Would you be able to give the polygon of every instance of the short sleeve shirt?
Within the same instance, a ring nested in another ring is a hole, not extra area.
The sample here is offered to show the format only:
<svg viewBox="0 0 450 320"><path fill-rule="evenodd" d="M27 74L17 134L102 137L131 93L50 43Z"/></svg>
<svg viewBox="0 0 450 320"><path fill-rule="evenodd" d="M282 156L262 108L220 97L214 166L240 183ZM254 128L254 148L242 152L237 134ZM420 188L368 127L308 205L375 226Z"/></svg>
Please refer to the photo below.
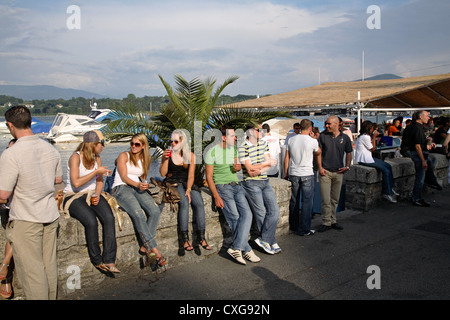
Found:
<svg viewBox="0 0 450 320"><path fill-rule="evenodd" d="M344 157L345 153L351 153L353 150L352 144L350 138L346 134L341 133L336 137L330 132L324 131L326 132L321 133L319 137L319 145L322 151L322 167L326 170L332 172L337 172L340 168L344 167Z"/></svg>
<svg viewBox="0 0 450 320"><path fill-rule="evenodd" d="M270 154L269 148L267 143L263 140L259 138L257 145L253 145L248 139L239 147L239 159L243 165L246 160L250 160L253 165L259 164L265 162L265 154ZM254 177L250 177L247 170L244 165L242 166L244 180L264 180L268 179L266 172L262 174Z"/></svg>
<svg viewBox="0 0 450 320"><path fill-rule="evenodd" d="M51 144L35 135L20 138L14 145L3 152L0 158L0 190L9 191L13 191L12 200L10 204L10 220L19 220L36 223L50 223L54 221L59 217L59 213L56 202L53 196L55 179L62 176L61 158L59 153Z"/></svg>
<svg viewBox="0 0 450 320"><path fill-rule="evenodd" d="M227 184L233 182L238 182L238 178L236 173L233 169L235 159L237 156L237 151L235 147L230 147L224 148L219 145L216 145L207 152L205 156L205 164L214 166L213 179L215 184Z"/></svg>

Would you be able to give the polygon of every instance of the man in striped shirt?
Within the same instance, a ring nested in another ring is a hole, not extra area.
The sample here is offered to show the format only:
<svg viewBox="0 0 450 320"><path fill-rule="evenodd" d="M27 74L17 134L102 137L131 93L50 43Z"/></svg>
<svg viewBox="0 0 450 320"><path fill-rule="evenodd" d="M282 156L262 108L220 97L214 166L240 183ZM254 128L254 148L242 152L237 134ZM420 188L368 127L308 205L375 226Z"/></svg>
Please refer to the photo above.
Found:
<svg viewBox="0 0 450 320"><path fill-rule="evenodd" d="M251 124L246 126L247 132L247 138L243 144L239 147L239 155L240 161L243 166L243 180L242 185L246 193L246 196L252 210L260 236L254 242L263 249L266 253L272 254L281 252L281 249L277 243L275 238L275 234L280 211L274 192L270 184L267 176L267 172L271 165L269 146L262 138L262 129L261 124L255 125Z"/></svg>

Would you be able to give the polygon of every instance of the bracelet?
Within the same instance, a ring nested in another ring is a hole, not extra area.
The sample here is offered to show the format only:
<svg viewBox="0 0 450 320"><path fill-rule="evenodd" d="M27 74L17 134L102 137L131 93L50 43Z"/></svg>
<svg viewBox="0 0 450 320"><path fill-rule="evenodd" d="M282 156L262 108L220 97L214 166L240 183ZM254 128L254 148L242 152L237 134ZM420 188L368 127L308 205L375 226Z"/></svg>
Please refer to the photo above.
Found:
<svg viewBox="0 0 450 320"><path fill-rule="evenodd" d="M187 192L191 192L191 188L187 188L186 191Z"/></svg>

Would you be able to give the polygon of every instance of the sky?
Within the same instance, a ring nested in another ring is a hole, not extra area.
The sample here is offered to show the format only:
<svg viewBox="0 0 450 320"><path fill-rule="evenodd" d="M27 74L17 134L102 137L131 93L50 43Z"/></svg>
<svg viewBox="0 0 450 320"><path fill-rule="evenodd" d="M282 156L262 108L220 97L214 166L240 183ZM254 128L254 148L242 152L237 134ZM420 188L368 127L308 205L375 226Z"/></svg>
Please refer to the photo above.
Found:
<svg viewBox="0 0 450 320"><path fill-rule="evenodd" d="M123 98L131 93L138 97L165 95L165 90L158 75L175 87L174 76L178 74L187 80L213 78L221 85L229 76L239 76L238 80L227 87L222 93L234 96L238 94L256 95L277 94L326 82L351 81L386 73L391 73L403 77L450 73L450 20L447 16L450 11L450 0L304 0L168 0L164 1L72 0L0 0L0 84L21 85L45 85L84 90L114 98Z"/></svg>

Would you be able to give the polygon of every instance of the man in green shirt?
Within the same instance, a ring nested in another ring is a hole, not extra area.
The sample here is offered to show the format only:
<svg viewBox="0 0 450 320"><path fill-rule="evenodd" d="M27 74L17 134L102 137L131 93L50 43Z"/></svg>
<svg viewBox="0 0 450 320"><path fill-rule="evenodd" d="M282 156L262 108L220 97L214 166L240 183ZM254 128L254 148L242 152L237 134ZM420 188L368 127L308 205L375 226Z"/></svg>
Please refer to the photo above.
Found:
<svg viewBox="0 0 450 320"><path fill-rule="evenodd" d="M248 242L250 230L252 222L252 212L246 199L244 190L240 184L236 173L241 170L235 145L236 139L234 129L224 126L221 129L222 141L208 151L205 157L206 171L206 179L214 199L216 207L221 209L232 231L233 241L230 247L227 251L235 260L241 264L246 264L244 258L252 262L259 262L260 260L253 251Z"/></svg>

